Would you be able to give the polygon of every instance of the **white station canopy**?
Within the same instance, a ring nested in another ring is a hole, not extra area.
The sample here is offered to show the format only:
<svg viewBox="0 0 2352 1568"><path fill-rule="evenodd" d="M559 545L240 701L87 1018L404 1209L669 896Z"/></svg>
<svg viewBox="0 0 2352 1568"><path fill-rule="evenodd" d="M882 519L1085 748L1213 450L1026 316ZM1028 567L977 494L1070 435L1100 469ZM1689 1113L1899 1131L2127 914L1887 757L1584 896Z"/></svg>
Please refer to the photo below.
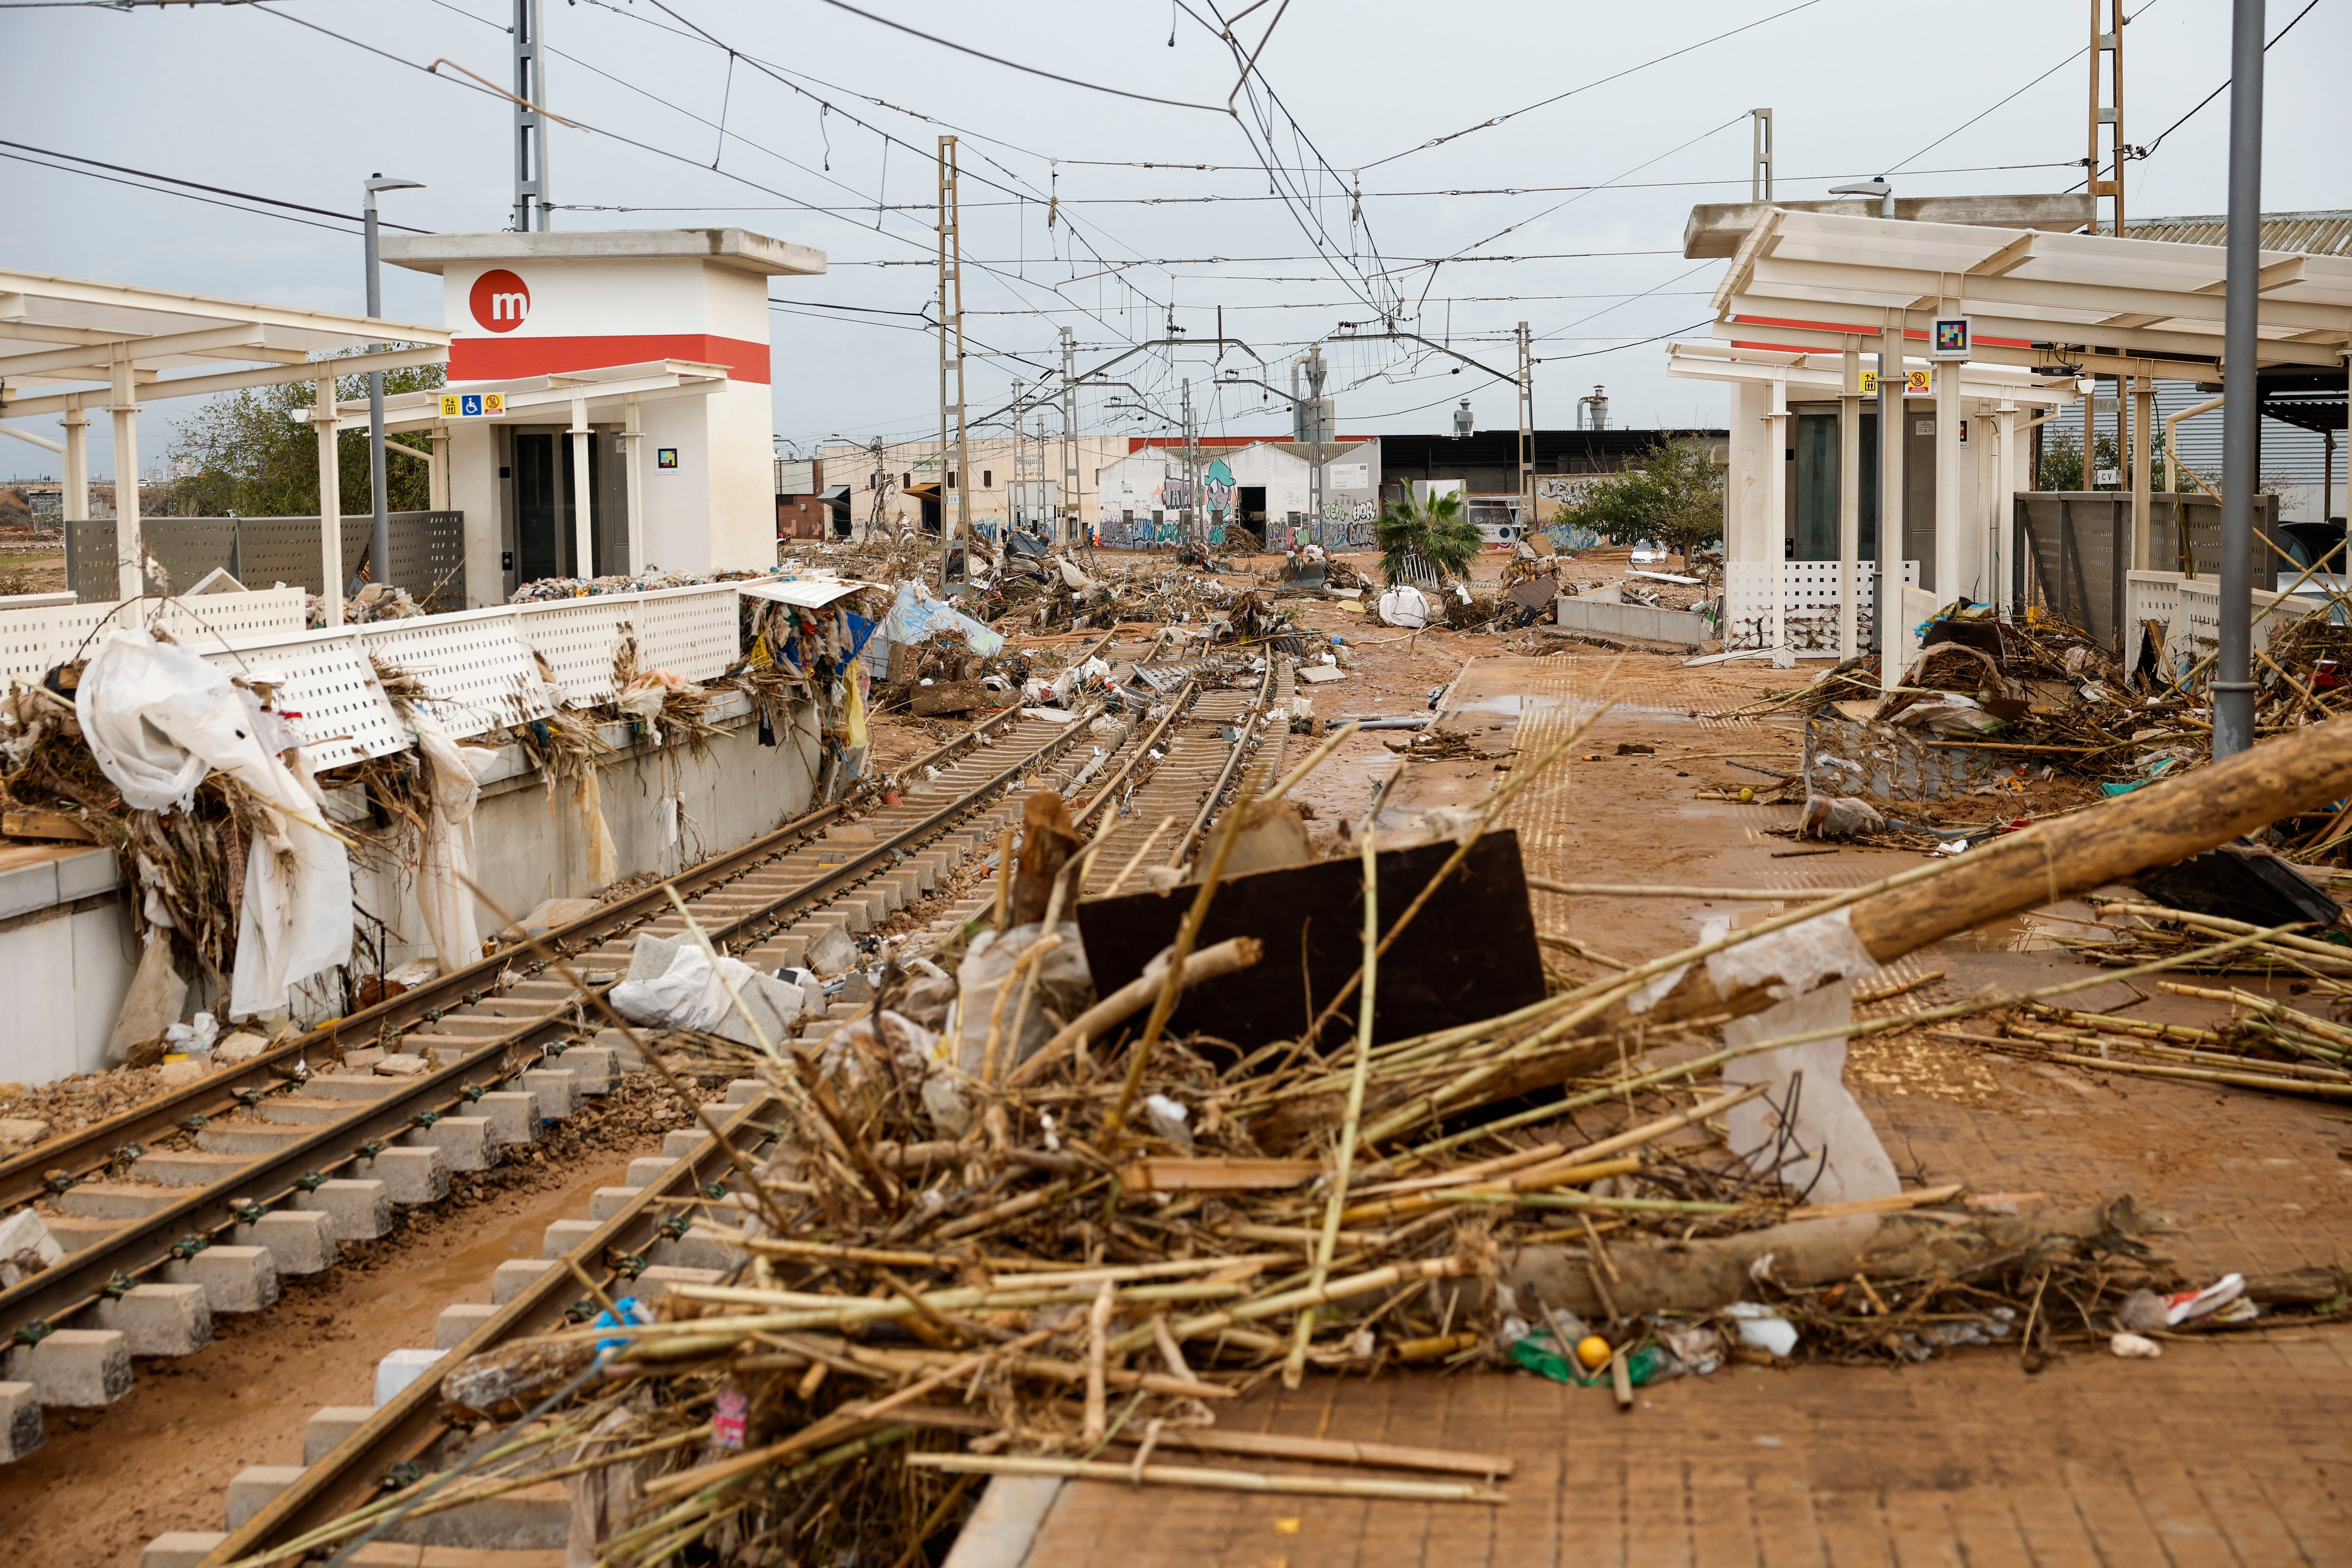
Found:
<svg viewBox="0 0 2352 1568"><path fill-rule="evenodd" d="M314 356L341 355L380 345L404 346L339 371L392 369L446 361L449 333L444 329L123 285L0 269L0 416L66 413L79 403L94 408L116 406L119 391L131 391L138 403L313 379L320 373Z"/></svg>
<svg viewBox="0 0 2352 1568"><path fill-rule="evenodd" d="M1742 241L1715 296L1716 336L1739 342L1836 349L1899 323L1907 339L1925 341L1932 317L1958 313L1973 318L1973 358L2028 366L2084 356L2098 372L2217 380L2227 285L2223 247L2097 235L2044 233L1774 208ZM2340 366L2352 342L2352 258L2263 251L2258 358L2265 365Z"/></svg>

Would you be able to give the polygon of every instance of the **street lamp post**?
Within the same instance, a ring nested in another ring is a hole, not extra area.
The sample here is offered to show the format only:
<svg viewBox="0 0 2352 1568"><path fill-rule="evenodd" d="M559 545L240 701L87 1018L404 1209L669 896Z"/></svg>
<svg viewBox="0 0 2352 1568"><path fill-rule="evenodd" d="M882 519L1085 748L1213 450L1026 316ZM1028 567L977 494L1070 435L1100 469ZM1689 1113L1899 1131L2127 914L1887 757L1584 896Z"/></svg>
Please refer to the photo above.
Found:
<svg viewBox="0 0 2352 1568"><path fill-rule="evenodd" d="M370 559L375 582L390 583L390 552L383 372L371 370L367 374L370 412L370 446L373 526ZM363 183L363 219L366 278L366 315L376 320L382 315L378 224L375 195L379 191L425 188L419 181L384 177L379 171ZM322 519L327 510L322 497Z"/></svg>

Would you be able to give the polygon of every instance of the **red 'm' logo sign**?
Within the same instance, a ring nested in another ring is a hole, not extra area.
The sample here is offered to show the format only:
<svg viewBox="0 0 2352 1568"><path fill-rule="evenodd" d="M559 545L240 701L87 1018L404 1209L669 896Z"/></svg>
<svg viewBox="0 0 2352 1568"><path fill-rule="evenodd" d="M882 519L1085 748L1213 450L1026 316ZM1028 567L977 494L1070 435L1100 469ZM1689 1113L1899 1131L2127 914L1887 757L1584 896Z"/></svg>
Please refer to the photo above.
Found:
<svg viewBox="0 0 2352 1568"><path fill-rule="evenodd" d="M492 332L509 332L525 323L530 310L530 294L523 279L510 269L494 268L480 275L471 288L468 302L472 316L482 328Z"/></svg>

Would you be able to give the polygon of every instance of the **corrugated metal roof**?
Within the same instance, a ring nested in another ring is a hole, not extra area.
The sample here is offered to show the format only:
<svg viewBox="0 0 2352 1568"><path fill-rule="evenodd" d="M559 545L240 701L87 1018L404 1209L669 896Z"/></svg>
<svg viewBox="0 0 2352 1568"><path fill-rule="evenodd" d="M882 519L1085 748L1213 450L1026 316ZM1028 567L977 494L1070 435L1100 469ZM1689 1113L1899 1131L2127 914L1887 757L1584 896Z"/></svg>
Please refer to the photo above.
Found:
<svg viewBox="0 0 2352 1568"><path fill-rule="evenodd" d="M2260 243L2263 249L2333 256L2352 256L2352 210L2317 210L2266 214L2263 219ZM2226 243L2227 215L2153 218L2126 222L2126 237L2218 247Z"/></svg>
<svg viewBox="0 0 2352 1568"><path fill-rule="evenodd" d="M2266 483L2318 485L2321 481L2326 444L2322 435L2267 416L2262 420L2260 475ZM2223 415L2216 410L2183 420L2178 427L2178 457L2218 484L2221 469ZM2166 416L2210 397L2192 383L2158 381L2153 429L2160 435ZM2066 406L2046 429L2069 431L2080 441L2085 403L2078 402ZM2098 423L2101 435L2112 435L2115 416L2113 399L2101 398ZM2346 446L2339 440L2336 453L2338 486L2345 484Z"/></svg>

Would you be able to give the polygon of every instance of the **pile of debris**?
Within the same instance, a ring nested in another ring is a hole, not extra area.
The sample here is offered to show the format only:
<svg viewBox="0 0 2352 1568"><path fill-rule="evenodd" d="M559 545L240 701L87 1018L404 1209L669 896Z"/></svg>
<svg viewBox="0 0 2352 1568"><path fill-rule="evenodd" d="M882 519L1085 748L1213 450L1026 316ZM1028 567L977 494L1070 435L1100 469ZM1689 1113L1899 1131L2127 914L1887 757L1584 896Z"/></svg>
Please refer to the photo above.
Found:
<svg viewBox="0 0 2352 1568"><path fill-rule="evenodd" d="M1597 978L1547 977L1504 809L1574 738L1516 773L1444 839L1385 845L1360 834L1361 857L1237 870L1284 841L1285 789L1245 784L1189 883L1078 903L1092 850L1057 795L1032 795L1017 862L961 952L871 972L872 1006L812 1046L786 1046L744 1004L643 1047L650 1060L756 1073L770 1097L751 1113L779 1142L700 1204L699 1223L733 1237L751 1259L724 1283L580 1303L579 1325L468 1361L440 1384L482 1453L563 1468L581 1506L583 1551L633 1563L692 1548L724 1562L916 1555L967 1507L969 1478L1004 1473L1499 1504L1495 1457L1360 1447L1223 1431L1218 1412L1265 1378L1496 1364L1615 1391L1744 1359L1919 1360L1983 1344L2016 1345L2031 1365L2074 1346L2158 1355L2162 1337L2291 1314L2345 1315L2342 1276L2184 1281L2147 1245L2152 1224L2127 1200L2033 1215L1950 1185L1906 1191L1836 1071L1849 1022L1840 984L1750 1013L1793 963L1812 979L1867 972L1853 910L1794 913L1642 964L1584 959ZM2194 808L2172 793L2108 805L2114 823L2066 825L2051 863L2086 876L2092 847ZM322 1545L423 1497L432 1477L320 1535ZM1979 919L2011 895L1978 876L1950 918ZM2292 766L2273 795L2309 794L2315 773ZM1313 1018L1283 1030L1303 984ZM1248 1460L1303 1462L1274 1479Z"/></svg>

